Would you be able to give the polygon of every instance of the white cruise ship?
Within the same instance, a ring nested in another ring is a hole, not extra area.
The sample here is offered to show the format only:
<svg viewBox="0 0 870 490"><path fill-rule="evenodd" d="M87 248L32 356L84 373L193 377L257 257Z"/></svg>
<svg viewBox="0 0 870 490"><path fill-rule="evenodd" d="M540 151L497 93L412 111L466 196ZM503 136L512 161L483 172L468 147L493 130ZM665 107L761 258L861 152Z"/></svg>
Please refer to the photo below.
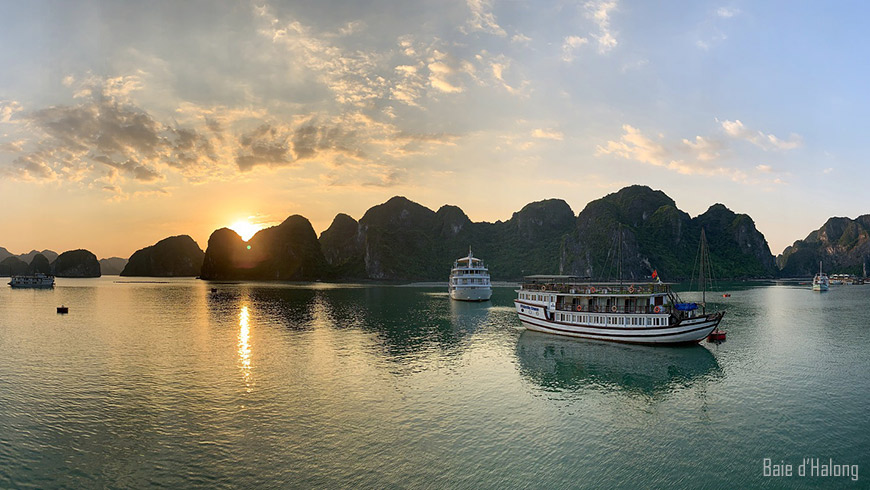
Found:
<svg viewBox="0 0 870 490"><path fill-rule="evenodd" d="M54 287L55 280L54 276L42 274L43 273L37 273L33 275L24 275L12 276L9 285L14 288L50 288Z"/></svg>
<svg viewBox="0 0 870 490"><path fill-rule="evenodd" d="M486 301L490 299L492 294L490 275L482 260L474 257L470 247L468 257L459 258L455 261L449 277L449 295L451 299L466 301Z"/></svg>
<svg viewBox="0 0 870 490"><path fill-rule="evenodd" d="M704 303L682 303L666 283L631 284L582 282L573 276L528 276L524 280L515 303L519 318L525 327L532 330L554 334L600 340L644 344L663 344L696 343L707 337L718 326L725 311L706 314Z"/></svg>

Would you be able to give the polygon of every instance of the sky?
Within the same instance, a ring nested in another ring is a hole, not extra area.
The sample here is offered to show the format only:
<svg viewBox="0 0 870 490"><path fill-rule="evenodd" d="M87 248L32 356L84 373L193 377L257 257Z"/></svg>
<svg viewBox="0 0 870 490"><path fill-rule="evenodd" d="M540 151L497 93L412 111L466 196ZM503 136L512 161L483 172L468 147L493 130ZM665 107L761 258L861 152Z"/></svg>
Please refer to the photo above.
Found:
<svg viewBox="0 0 870 490"><path fill-rule="evenodd" d="M870 212L866 197L870 173L866 155L870 43L866 43L867 6L859 2L681 2L468 0L404 1L201 1L5 2L0 22L0 245L14 252L87 248L99 257L126 256L167 236L189 234L205 249L210 232L245 219L259 226L275 225L294 213L307 217L319 235L341 211L359 220L367 209L399 194L434 210L445 204L459 205L473 221L507 220L526 203L549 198L564 199L578 214L588 202L635 183L662 190L693 217L717 202L753 218L775 253L818 228L831 216L856 217Z"/></svg>

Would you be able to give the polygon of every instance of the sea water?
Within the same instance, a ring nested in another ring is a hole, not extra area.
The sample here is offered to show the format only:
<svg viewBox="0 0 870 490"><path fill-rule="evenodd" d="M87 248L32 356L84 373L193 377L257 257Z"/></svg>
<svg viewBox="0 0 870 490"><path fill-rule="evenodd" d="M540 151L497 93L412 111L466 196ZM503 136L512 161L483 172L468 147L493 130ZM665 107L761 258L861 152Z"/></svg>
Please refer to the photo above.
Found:
<svg viewBox="0 0 870 490"><path fill-rule="evenodd" d="M480 303L451 302L444 286L388 286L323 284L209 283L192 279L144 280L108 276L98 279L58 279L54 290L0 289L0 487L232 487L521 488L614 487L629 488L866 487L870 477L870 317L870 286L836 286L822 294L798 284L734 284L730 297L708 296L708 309L725 309L726 343L681 347L645 347L561 338L523 330L513 307L514 287L496 287L491 301ZM811 471L812 464L839 466L838 476ZM55 313L61 303L71 308L66 316ZM797 474L800 465L809 461L804 477Z"/></svg>

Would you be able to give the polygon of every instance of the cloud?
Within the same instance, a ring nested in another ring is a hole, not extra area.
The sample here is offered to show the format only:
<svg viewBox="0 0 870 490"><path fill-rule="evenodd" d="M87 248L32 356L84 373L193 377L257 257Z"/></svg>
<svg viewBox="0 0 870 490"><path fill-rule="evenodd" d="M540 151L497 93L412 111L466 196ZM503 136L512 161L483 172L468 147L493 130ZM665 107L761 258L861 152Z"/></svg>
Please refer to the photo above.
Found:
<svg viewBox="0 0 870 490"><path fill-rule="evenodd" d="M128 160L124 162L117 162L104 155L97 155L92 158L94 161L102 163L118 171L110 173L111 177L116 177L120 173L124 173L141 182L152 182L160 180L165 180L163 176L152 168L146 165L142 165L138 162L133 160Z"/></svg>
<svg viewBox="0 0 870 490"><path fill-rule="evenodd" d="M336 101L343 105L363 106L371 101L382 97L388 89L386 81L378 72L382 61L378 52L368 52L361 49L346 50L329 40L341 36L333 33L317 33L314 29L295 20L283 21L271 16L267 7L257 11L266 22L260 32L271 40L273 44L284 49L294 62L304 66L306 75L313 76L332 91Z"/></svg>
<svg viewBox="0 0 870 490"><path fill-rule="evenodd" d="M559 131L550 129L542 129L538 128L533 130L531 134L532 138L552 140L557 141L563 141L564 137L563 133Z"/></svg>
<svg viewBox="0 0 870 490"><path fill-rule="evenodd" d="M255 165L278 166L289 165L293 160L290 150L289 141L289 136L285 130L274 127L268 124L264 124L251 131L241 135L239 139L239 149L235 161L241 171L251 170Z"/></svg>
<svg viewBox="0 0 870 490"><path fill-rule="evenodd" d="M511 42L513 43L524 44L528 44L532 39L529 37L521 33L517 33L511 37Z"/></svg>
<svg viewBox="0 0 870 490"><path fill-rule="evenodd" d="M587 16L593 20L598 28L598 33L592 35L597 41L599 54L605 54L617 46L618 42L611 31L610 24L610 15L613 10L617 9L617 0L600 0L598 1L590 1L585 4L585 8L587 12Z"/></svg>
<svg viewBox="0 0 870 490"><path fill-rule="evenodd" d="M575 51L580 47L588 43L588 39L577 36L568 36L564 38L562 46L562 61L569 62L573 61Z"/></svg>
<svg viewBox="0 0 870 490"><path fill-rule="evenodd" d="M20 155L11 161L12 175L25 180L62 180L75 182L100 179L101 169L108 165L136 182L152 182L165 179L162 168L171 167L183 173L199 174L203 167L214 163L213 147L208 138L192 128L173 128L157 120L150 114L128 101L129 94L142 88L141 81L135 76L123 76L98 81L92 76L77 84L68 82L74 94L82 94L85 90L89 95L79 97L80 102L74 105L57 105L21 114L20 119L32 136L29 140L16 141L14 147Z"/></svg>
<svg viewBox="0 0 870 490"><path fill-rule="evenodd" d="M13 115L24 110L19 102L12 100L0 100L0 123L11 123Z"/></svg>
<svg viewBox="0 0 870 490"><path fill-rule="evenodd" d="M649 64L649 59L639 59L635 61L629 62L623 64L620 70L622 73L626 73L632 71L641 69Z"/></svg>
<svg viewBox="0 0 870 490"><path fill-rule="evenodd" d="M722 148L722 144L718 141L713 140L700 136L696 136L694 140L682 139L683 144L689 148L696 159L703 162L708 162L719 158Z"/></svg>
<svg viewBox="0 0 870 490"><path fill-rule="evenodd" d="M43 155L35 153L17 157L13 162L14 166L10 168L4 169L4 173L9 176L22 180L31 181L51 181L57 179L58 175L46 162Z"/></svg>
<svg viewBox="0 0 870 490"><path fill-rule="evenodd" d="M735 181L745 181L747 177L746 172L736 168L730 168L714 164L716 157L710 150L715 146L705 139L697 136L694 141L683 138L681 146L669 146L646 136L638 129L626 124L622 126L624 134L617 140L612 140L596 147L596 155L613 155L623 158L664 168L686 175L699 175L726 176Z"/></svg>
<svg viewBox="0 0 870 490"><path fill-rule="evenodd" d="M455 69L451 62L452 61L445 53L435 50L427 66L429 73L428 79L430 86L441 92L448 93L458 93L463 91L463 87L455 81L454 76L459 71Z"/></svg>
<svg viewBox="0 0 870 490"><path fill-rule="evenodd" d="M329 100L321 100L321 105L337 105L334 110L366 110L374 106L395 102L420 109L424 108L427 101L440 101L442 97L467 92L469 81L476 81L481 87L495 86L503 88L513 94L518 94L528 83L524 80L508 82L503 75L512 61L502 54L494 56L484 51L470 58L457 55L463 51L462 43L449 42L436 37L423 42L408 34L399 36L390 48L368 48L359 45L347 46L338 43L338 37L333 33L319 30L292 18L280 19L272 15L269 7L259 9L262 27L259 32L275 46L290 70L299 71L299 83L306 87L306 78L327 88L331 93ZM490 11L491 5L488 1L473 0L468 4L473 13L472 24L476 29L501 34ZM493 62L502 66L501 72L493 68ZM522 43L527 37L520 35L515 39ZM480 72L489 72L491 76L481 77Z"/></svg>
<svg viewBox="0 0 870 490"><path fill-rule="evenodd" d="M739 120L732 121L727 120L721 121L721 125L726 134L732 138L745 140L765 150L792 150L802 146L802 138L796 134L791 134L788 140L783 140L772 134L766 134L761 131L752 130L748 128Z"/></svg>
<svg viewBox="0 0 870 490"><path fill-rule="evenodd" d="M506 81L505 76L510 70L512 62L504 56L500 56L490 62L493 77L509 94L523 96L527 95L526 90L529 84L527 80L521 80L516 83L510 84Z"/></svg>
<svg viewBox="0 0 870 490"><path fill-rule="evenodd" d="M721 7L716 10L716 15L722 18L731 18L741 13L741 10L733 7Z"/></svg>
<svg viewBox="0 0 870 490"><path fill-rule="evenodd" d="M471 12L471 18L468 20L467 25L471 31L481 31L503 37L506 36L505 30L499 26L492 11L492 5L490 0L467 0L467 4Z"/></svg>

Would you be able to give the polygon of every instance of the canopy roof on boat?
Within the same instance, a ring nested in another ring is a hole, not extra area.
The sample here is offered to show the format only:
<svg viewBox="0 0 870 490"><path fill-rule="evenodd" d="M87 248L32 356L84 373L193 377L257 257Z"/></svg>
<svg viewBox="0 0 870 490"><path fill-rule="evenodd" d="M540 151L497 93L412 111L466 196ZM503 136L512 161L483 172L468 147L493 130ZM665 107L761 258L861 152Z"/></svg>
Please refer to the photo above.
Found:
<svg viewBox="0 0 870 490"><path fill-rule="evenodd" d="M615 286L629 284L675 284L671 283L660 282L649 279L630 281L626 280L620 281L594 281L589 277L584 277L569 275L532 275L528 276L524 276L524 283L535 284L563 284Z"/></svg>

